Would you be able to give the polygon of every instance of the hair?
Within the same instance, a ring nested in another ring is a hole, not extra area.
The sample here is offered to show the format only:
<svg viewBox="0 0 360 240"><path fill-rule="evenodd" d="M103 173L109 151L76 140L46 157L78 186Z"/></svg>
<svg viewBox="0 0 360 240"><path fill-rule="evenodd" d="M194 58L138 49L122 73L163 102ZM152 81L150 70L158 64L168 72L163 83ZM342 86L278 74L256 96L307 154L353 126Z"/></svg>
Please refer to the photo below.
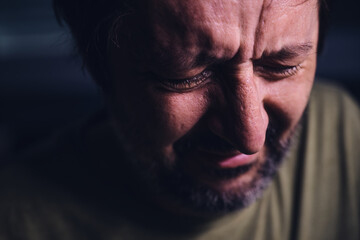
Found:
<svg viewBox="0 0 360 240"><path fill-rule="evenodd" d="M76 49L82 58L84 65L96 81L103 85L104 74L106 74L108 46L111 41L116 43L117 27L116 27L123 16L134 13L138 1L132 0L70 0L52 0L56 18L61 26L65 22L69 27L74 40ZM319 15L320 25L318 47L318 54L322 50L328 24L329 8L329 0L319 0Z"/></svg>
<svg viewBox="0 0 360 240"><path fill-rule="evenodd" d="M89 0L53 0L53 6L58 23L62 26L65 24L68 25L74 41L74 48L81 57L83 61L83 65L90 73L94 79L100 83L106 71L107 59L107 49L110 41L115 31L114 27L119 20L119 16L122 16L131 9L125 0Z"/></svg>

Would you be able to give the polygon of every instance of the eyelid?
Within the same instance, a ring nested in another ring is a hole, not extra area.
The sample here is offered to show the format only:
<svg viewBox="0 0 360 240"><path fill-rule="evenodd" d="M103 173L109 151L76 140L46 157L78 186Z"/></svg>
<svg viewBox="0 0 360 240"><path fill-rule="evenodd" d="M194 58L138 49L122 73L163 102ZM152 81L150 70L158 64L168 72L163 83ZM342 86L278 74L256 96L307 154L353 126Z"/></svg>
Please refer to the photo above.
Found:
<svg viewBox="0 0 360 240"><path fill-rule="evenodd" d="M257 72L265 78L271 80L279 80L281 79L290 77L294 75L300 70L302 65L301 63L296 65L287 65L275 63L259 64L255 64L254 62L254 70Z"/></svg>
<svg viewBox="0 0 360 240"><path fill-rule="evenodd" d="M179 77L179 79L173 78L168 78L168 80L177 81L195 81L202 78L206 78L211 76L212 75L212 71L211 70L205 69L205 70L196 75L192 77L184 78L180 79Z"/></svg>
<svg viewBox="0 0 360 240"><path fill-rule="evenodd" d="M164 87L168 90L172 91L185 92L190 91L197 88L201 86L214 75L213 71L209 69L207 69L194 76L189 78L179 79L173 79L167 78L157 77L157 79L162 85Z"/></svg>

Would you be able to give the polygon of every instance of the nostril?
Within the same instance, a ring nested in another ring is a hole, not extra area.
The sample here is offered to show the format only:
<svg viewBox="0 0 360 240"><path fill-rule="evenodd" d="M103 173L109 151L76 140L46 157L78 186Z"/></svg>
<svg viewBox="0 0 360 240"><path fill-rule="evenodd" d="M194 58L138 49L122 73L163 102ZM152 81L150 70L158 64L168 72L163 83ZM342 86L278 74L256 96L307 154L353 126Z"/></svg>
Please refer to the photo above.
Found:
<svg viewBox="0 0 360 240"><path fill-rule="evenodd" d="M265 143L267 127L268 123L268 118L263 116L259 110L256 115L252 114L247 116L241 115L237 118L228 123L227 131L231 137L232 142L236 143L237 147L242 153L249 154L253 154L259 152L263 147Z"/></svg>
<svg viewBox="0 0 360 240"><path fill-rule="evenodd" d="M219 118L214 118L209 121L209 125L210 133L207 135L202 135L202 139L198 143L202 143L205 147L209 149L211 148L226 151L231 151L236 150L248 155L256 153L260 151L264 145L266 136L267 124L267 120L265 119L259 123L253 123L248 122L248 125L244 125L240 120L237 121L234 119L231 120L227 119L220 120Z"/></svg>
<svg viewBox="0 0 360 240"><path fill-rule="evenodd" d="M253 154L259 152L263 147L265 143L266 130L260 132L254 136L247 142L249 143L244 144L244 148L243 152L246 154Z"/></svg>

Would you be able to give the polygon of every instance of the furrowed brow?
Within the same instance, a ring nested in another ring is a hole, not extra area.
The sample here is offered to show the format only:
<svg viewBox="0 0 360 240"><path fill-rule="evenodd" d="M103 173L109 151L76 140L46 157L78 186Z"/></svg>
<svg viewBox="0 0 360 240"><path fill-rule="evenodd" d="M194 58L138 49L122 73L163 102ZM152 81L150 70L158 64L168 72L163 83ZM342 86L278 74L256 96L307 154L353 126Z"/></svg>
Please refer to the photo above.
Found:
<svg viewBox="0 0 360 240"><path fill-rule="evenodd" d="M221 58L217 58L216 56L212 56L208 55L205 53L200 53L194 60L192 64L194 65L192 66L200 66L211 65L221 62L225 61Z"/></svg>
<svg viewBox="0 0 360 240"><path fill-rule="evenodd" d="M279 61L283 61L293 59L297 57L309 55L310 53L313 49L313 44L309 42L305 43L303 43L298 45L294 45L286 46L282 48L278 51L268 52L264 52L262 56L261 57L262 60L266 60L270 61L274 60Z"/></svg>

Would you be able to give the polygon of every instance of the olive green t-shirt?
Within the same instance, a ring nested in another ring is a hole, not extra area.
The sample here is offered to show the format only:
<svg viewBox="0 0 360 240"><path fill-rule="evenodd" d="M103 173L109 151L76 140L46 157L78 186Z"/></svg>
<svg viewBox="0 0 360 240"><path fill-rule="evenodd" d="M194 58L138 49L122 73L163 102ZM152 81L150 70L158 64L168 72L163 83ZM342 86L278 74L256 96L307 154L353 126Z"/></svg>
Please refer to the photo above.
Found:
<svg viewBox="0 0 360 240"><path fill-rule="evenodd" d="M58 136L19 160L6 164L0 172L0 238L5 240L82 239L158 239L230 240L234 239L275 240L289 239L294 240L305 240L360 239L360 110L347 94L333 87L325 85L315 85L304 119L304 122L289 153L274 179L261 198L245 209L218 217L207 218L183 217L173 215L148 203L146 199L133 193L137 190L131 188L131 177L124 171L113 166L108 162L121 161L116 149L116 139L112 134L105 118L98 118ZM109 171L111 174L97 174Z"/></svg>

